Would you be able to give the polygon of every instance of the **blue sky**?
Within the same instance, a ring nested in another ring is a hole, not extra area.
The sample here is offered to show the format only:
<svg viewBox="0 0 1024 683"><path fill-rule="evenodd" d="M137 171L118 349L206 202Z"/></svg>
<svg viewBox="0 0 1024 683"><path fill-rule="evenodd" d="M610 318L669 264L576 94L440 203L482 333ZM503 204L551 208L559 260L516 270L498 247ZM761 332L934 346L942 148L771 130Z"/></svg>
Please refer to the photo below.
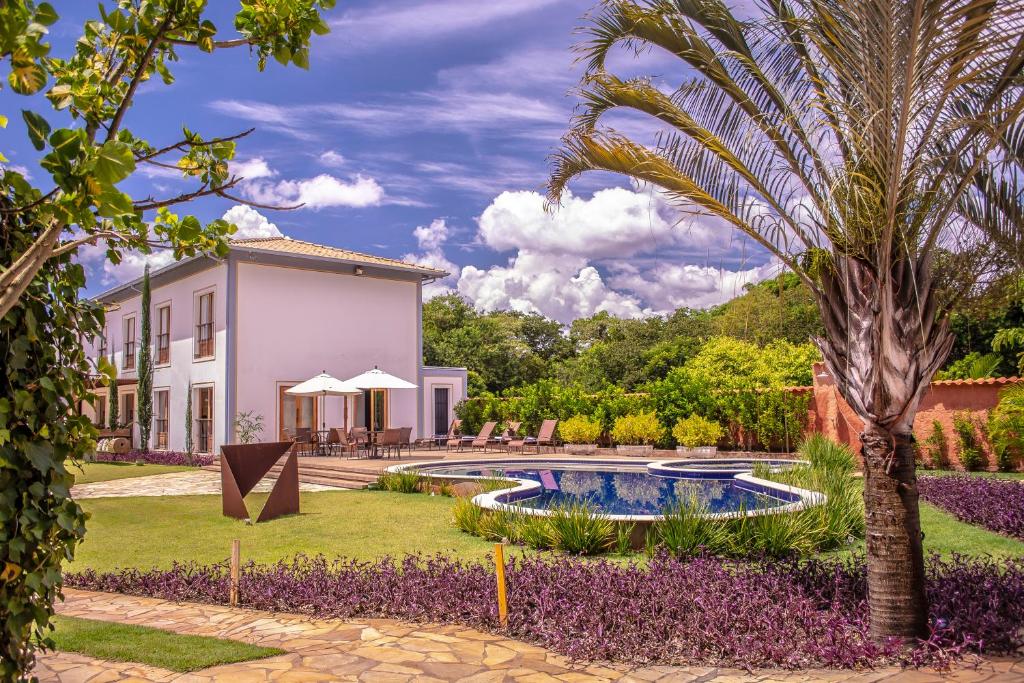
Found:
<svg viewBox="0 0 1024 683"><path fill-rule="evenodd" d="M232 134L254 125L258 130L240 143L235 171L248 179L239 192L262 203L307 202L304 208L289 212L238 208L223 199L196 202L190 210L206 220L229 213L246 234L276 234L437 265L454 273L431 291L458 291L482 309L509 308L542 313L566 321L604 309L623 317L665 312L681 305L706 306L732 297L746 281L775 274L776 266L747 240L717 224L679 214L659 196L607 175L584 177L560 212L544 212L542 198L549 157L567 127L576 101L570 91L580 76L569 47L581 37L573 31L593 4L590 0L393 0L388 2L344 1L328 14L332 34L314 39L309 71L272 64L261 74L245 49L215 53L182 52L174 85L145 84L127 125L156 145L173 140L183 124L208 136ZM623 51L610 65L619 74L649 73L669 86L686 76L674 59L652 53L638 59ZM91 273L90 293L138 274L144 259L135 257L114 268L95 249L81 254ZM135 196L177 194L190 184L157 168L124 184ZM45 182L15 116L4 145L13 164L27 167L36 183ZM92 3L60 3L64 17L52 34L56 50L67 49ZM614 125L642 137L652 132L633 119L619 118ZM230 3L217 3L221 31L230 33ZM6 110L25 103L4 91ZM170 258L162 253L152 259L161 265Z"/></svg>

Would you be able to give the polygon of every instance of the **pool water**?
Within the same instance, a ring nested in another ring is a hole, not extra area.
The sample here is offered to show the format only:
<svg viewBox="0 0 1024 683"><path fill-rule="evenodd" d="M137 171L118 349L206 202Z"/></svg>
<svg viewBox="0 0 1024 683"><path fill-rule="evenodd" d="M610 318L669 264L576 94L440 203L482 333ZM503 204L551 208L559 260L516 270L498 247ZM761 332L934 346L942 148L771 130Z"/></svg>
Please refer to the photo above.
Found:
<svg viewBox="0 0 1024 683"><path fill-rule="evenodd" d="M756 510L781 506L794 502L770 494L723 472L718 479L706 476L689 477L682 475L660 476L636 467L559 466L555 463L543 463L538 468L462 466L447 465L423 468L423 473L471 478L493 477L526 480L540 484L539 488L513 496L499 495L498 500L531 509L551 509L572 503L586 503L594 510L611 515L660 515L667 509L693 501L711 513L723 513Z"/></svg>

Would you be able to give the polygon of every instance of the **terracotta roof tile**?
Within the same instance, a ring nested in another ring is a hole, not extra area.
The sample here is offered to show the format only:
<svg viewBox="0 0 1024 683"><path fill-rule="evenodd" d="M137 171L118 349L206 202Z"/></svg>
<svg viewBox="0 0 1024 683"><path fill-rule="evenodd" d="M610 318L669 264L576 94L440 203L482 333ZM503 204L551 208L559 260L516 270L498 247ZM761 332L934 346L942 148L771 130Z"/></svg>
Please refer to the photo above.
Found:
<svg viewBox="0 0 1024 683"><path fill-rule="evenodd" d="M245 248L334 259L402 269L440 277L446 274L444 271L403 261L363 253L335 247L317 244L285 237L268 237L266 238L248 238L232 240L231 245Z"/></svg>
<svg viewBox="0 0 1024 683"><path fill-rule="evenodd" d="M944 385L972 385L976 384L985 385L1003 385L1016 383L1021 381L1019 377L1014 376L1012 377L998 377L979 379L963 379L935 380L931 384Z"/></svg>

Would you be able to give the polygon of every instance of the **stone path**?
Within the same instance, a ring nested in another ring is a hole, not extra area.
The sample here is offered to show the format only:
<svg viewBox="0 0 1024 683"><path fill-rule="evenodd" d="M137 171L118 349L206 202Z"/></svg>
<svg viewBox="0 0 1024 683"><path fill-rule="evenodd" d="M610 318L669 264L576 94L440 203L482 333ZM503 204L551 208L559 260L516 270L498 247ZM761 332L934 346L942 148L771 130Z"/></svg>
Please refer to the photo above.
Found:
<svg viewBox="0 0 1024 683"><path fill-rule="evenodd" d="M835 671L760 671L753 673L708 667L636 667L572 662L544 648L459 626L410 624L389 620L321 620L298 615L272 613L188 603L178 604L156 599L66 589L66 601L57 608L60 614L154 627L181 633L229 638L285 650L287 654L256 661L214 667L186 675L135 664L107 662L69 653L46 653L40 657L34 674L42 681L68 683L175 681L180 683L269 681L300 682L341 681L441 683L448 680L464 683L505 682L528 683L669 682L736 682L814 681L872 683L880 681L930 683L951 680L965 683L1024 680L1024 660L984 661L978 669L961 669L949 675L889 668L865 672Z"/></svg>
<svg viewBox="0 0 1024 683"><path fill-rule="evenodd" d="M203 470L192 471L161 474L89 483L72 486L71 493L73 498L127 497L142 496L146 497L196 495L221 495L221 480L220 473ZM314 484L300 483L300 491L337 491L337 488ZM274 478L265 478L256 485L253 492L269 492L274 484Z"/></svg>

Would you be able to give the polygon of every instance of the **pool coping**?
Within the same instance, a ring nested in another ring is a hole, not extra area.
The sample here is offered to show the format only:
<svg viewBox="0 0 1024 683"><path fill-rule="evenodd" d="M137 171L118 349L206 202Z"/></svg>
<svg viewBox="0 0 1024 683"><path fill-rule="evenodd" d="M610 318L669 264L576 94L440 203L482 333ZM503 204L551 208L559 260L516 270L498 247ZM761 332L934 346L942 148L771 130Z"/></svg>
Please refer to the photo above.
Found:
<svg viewBox="0 0 1024 683"><path fill-rule="evenodd" d="M704 516L709 519L724 519L790 513L825 503L827 499L823 493L808 490L753 476L751 471L695 469L691 470L670 465L690 462L708 465L708 459L680 459L645 461L641 460L565 458L527 459L509 458L459 461L456 466L511 466L524 465L531 468L546 464L622 466L634 472L644 467L648 473L667 478L686 479L707 479L709 474L727 475L751 486L769 490L797 500L778 506L754 510L708 513ZM541 482L511 477L470 477L459 475L433 474L425 471L424 476L439 479L457 481L475 481L481 478L502 479L514 482L512 486L478 494L471 501L480 507L488 510L514 512L539 516L549 516L555 513L551 510L514 505L513 501L538 495L544 488ZM639 515L601 514L610 521L651 523L664 519L664 515ZM396 465L386 468L388 472L414 471L422 467L455 465L452 461L437 460ZM777 458L764 460L772 463L805 464L807 461ZM733 458L723 462L749 461L754 459ZM701 476L679 476L688 474Z"/></svg>

